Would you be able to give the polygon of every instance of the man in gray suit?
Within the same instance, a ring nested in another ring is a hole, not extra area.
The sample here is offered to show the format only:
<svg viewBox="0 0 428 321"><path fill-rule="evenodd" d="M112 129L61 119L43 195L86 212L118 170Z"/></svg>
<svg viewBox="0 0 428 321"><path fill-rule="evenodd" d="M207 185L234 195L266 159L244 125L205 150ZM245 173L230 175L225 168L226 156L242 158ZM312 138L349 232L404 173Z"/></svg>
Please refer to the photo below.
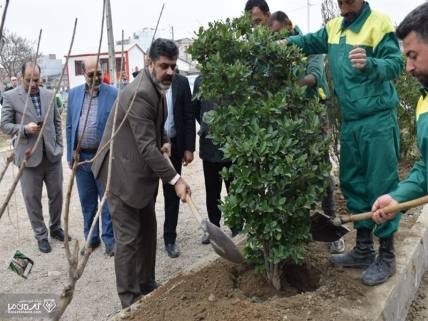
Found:
<svg viewBox="0 0 428 321"><path fill-rule="evenodd" d="M29 158L20 180L23 195L30 221L41 252L48 253L51 249L48 239L48 232L44 221L41 202L43 182L45 182L49 199L50 233L51 237L64 242L64 233L61 227L62 191L62 184L63 180L61 159L63 150L63 144L61 130L61 120L58 110L53 106L49 113L43 134L43 139L34 152ZM20 134L20 139L15 149L15 165L19 167L23 161L25 152L32 149L40 132L43 120L54 92L39 87L40 75L40 69L39 65L33 66L33 62L25 62L22 67L22 85L5 93L4 97L1 121L1 127L4 133L13 136ZM27 109L24 115L25 104L28 92L30 92ZM31 76L32 83L30 88Z"/></svg>
<svg viewBox="0 0 428 321"><path fill-rule="evenodd" d="M114 109L118 107L116 129L124 118L128 107L132 104L123 126L118 132L114 141L110 191L107 199L113 223L113 227L116 241L115 266L117 289L123 308L129 306L141 296L150 292L158 286L155 280L156 236L155 196L158 189L159 179L174 186L178 197L184 202L191 189L161 153L170 154L171 148L163 126L167 116L165 93L171 84L178 55L178 49L172 40L156 39L151 46L149 54L149 66L139 73L135 80L120 93L119 103L111 112L100 145L106 145L112 134ZM94 162L92 168L95 177L105 184L107 180L109 149L105 149Z"/></svg>

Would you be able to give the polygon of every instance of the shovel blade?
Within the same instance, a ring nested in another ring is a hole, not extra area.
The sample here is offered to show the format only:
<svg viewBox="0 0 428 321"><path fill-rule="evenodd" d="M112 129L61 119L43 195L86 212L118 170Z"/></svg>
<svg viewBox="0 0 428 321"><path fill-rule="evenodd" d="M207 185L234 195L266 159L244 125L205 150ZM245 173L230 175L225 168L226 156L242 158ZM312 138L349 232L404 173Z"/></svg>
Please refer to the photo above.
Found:
<svg viewBox="0 0 428 321"><path fill-rule="evenodd" d="M318 212L311 216L311 232L313 240L323 242L332 242L338 240L350 231L347 227L343 226L337 226L333 224L332 219L328 216L324 214Z"/></svg>
<svg viewBox="0 0 428 321"><path fill-rule="evenodd" d="M205 227L204 229L208 234L211 244L215 252L222 257L227 260L237 264L244 263L245 259L232 239L229 237L218 227L205 219L204 219L201 225Z"/></svg>

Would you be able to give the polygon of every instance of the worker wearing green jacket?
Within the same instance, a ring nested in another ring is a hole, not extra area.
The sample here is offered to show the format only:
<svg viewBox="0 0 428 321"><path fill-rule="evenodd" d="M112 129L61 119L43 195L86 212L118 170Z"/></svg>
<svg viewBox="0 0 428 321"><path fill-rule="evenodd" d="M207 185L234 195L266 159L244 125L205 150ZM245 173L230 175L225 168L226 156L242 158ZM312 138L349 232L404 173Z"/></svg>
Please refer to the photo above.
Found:
<svg viewBox="0 0 428 321"><path fill-rule="evenodd" d="M428 91L428 31L427 27L428 15L428 2L411 11L398 27L396 32L399 39L403 40L403 47L407 60L406 68L409 73L417 78L422 86L422 95L417 105L416 114L417 138L417 143L420 154L420 158L414 165L406 179L400 183L398 187L390 193L379 197L373 205L373 220L380 224L396 218L396 213L384 213L382 208L402 202L407 201L424 196L428 194Z"/></svg>
<svg viewBox="0 0 428 321"><path fill-rule="evenodd" d="M335 91L339 101L342 121L340 143L340 183L342 192L347 201L348 208L352 213L367 212L377 197L396 187L399 180L397 166L399 155L399 131L396 114L398 97L391 81L400 75L403 65L398 42L390 19L384 15L371 9L368 3L362 0L337 0L342 16L331 20L320 31L302 36L293 36L280 42L298 45L307 54L327 53ZM383 224L377 225L371 220L355 223L357 234L356 246L349 253L334 255L330 259L335 266L361 268L366 269L362 275L363 284L372 285L382 283L395 272L395 258L393 254L393 237L398 228L400 215ZM372 232L380 239L379 256L375 255ZM392 252L392 259L386 262L383 252Z"/></svg>

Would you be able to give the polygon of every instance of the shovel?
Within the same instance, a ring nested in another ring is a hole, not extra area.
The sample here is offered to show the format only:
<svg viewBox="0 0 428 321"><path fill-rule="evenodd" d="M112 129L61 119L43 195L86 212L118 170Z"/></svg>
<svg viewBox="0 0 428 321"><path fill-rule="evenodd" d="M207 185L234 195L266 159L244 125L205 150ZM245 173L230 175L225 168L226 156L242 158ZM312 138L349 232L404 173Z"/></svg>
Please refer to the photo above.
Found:
<svg viewBox="0 0 428 321"><path fill-rule="evenodd" d="M346 223L367 220L372 218L373 211L359 214L339 216L333 218L319 212L311 216L311 232L314 240L324 242L332 242L337 240L350 231L349 229L342 225ZM391 213L402 211L428 203L428 196L424 196L424 197L390 206L384 208L384 212Z"/></svg>
<svg viewBox="0 0 428 321"><path fill-rule="evenodd" d="M197 220L201 228L204 232L208 234L210 241L210 243L216 253L227 260L238 264L243 263L245 259L231 238L226 235L221 229L206 219L203 219L196 207L190 195L188 193L186 196L186 202L189 206L193 215ZM163 155L168 161L171 167L175 168L174 167L170 159L166 153L163 153Z"/></svg>

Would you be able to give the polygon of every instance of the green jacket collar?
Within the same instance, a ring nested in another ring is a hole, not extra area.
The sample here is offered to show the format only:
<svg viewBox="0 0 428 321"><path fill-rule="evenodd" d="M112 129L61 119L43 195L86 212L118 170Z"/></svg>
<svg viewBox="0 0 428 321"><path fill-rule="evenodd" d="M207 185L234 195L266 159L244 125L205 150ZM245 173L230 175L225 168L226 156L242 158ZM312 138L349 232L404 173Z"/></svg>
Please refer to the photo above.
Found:
<svg viewBox="0 0 428 321"><path fill-rule="evenodd" d="M369 2L364 2L360 13L356 20L351 23L351 24L347 26L345 25L345 21L343 18L342 22L342 26L340 31L342 31L348 28L352 31L352 32L357 33L359 32L371 13L371 9L369 4L367 3Z"/></svg>
<svg viewBox="0 0 428 321"><path fill-rule="evenodd" d="M428 88L421 87L420 90L420 92L424 99L427 95L428 93Z"/></svg>
<svg viewBox="0 0 428 321"><path fill-rule="evenodd" d="M303 35L303 34L300 28L296 25L295 24L294 29L295 35Z"/></svg>

